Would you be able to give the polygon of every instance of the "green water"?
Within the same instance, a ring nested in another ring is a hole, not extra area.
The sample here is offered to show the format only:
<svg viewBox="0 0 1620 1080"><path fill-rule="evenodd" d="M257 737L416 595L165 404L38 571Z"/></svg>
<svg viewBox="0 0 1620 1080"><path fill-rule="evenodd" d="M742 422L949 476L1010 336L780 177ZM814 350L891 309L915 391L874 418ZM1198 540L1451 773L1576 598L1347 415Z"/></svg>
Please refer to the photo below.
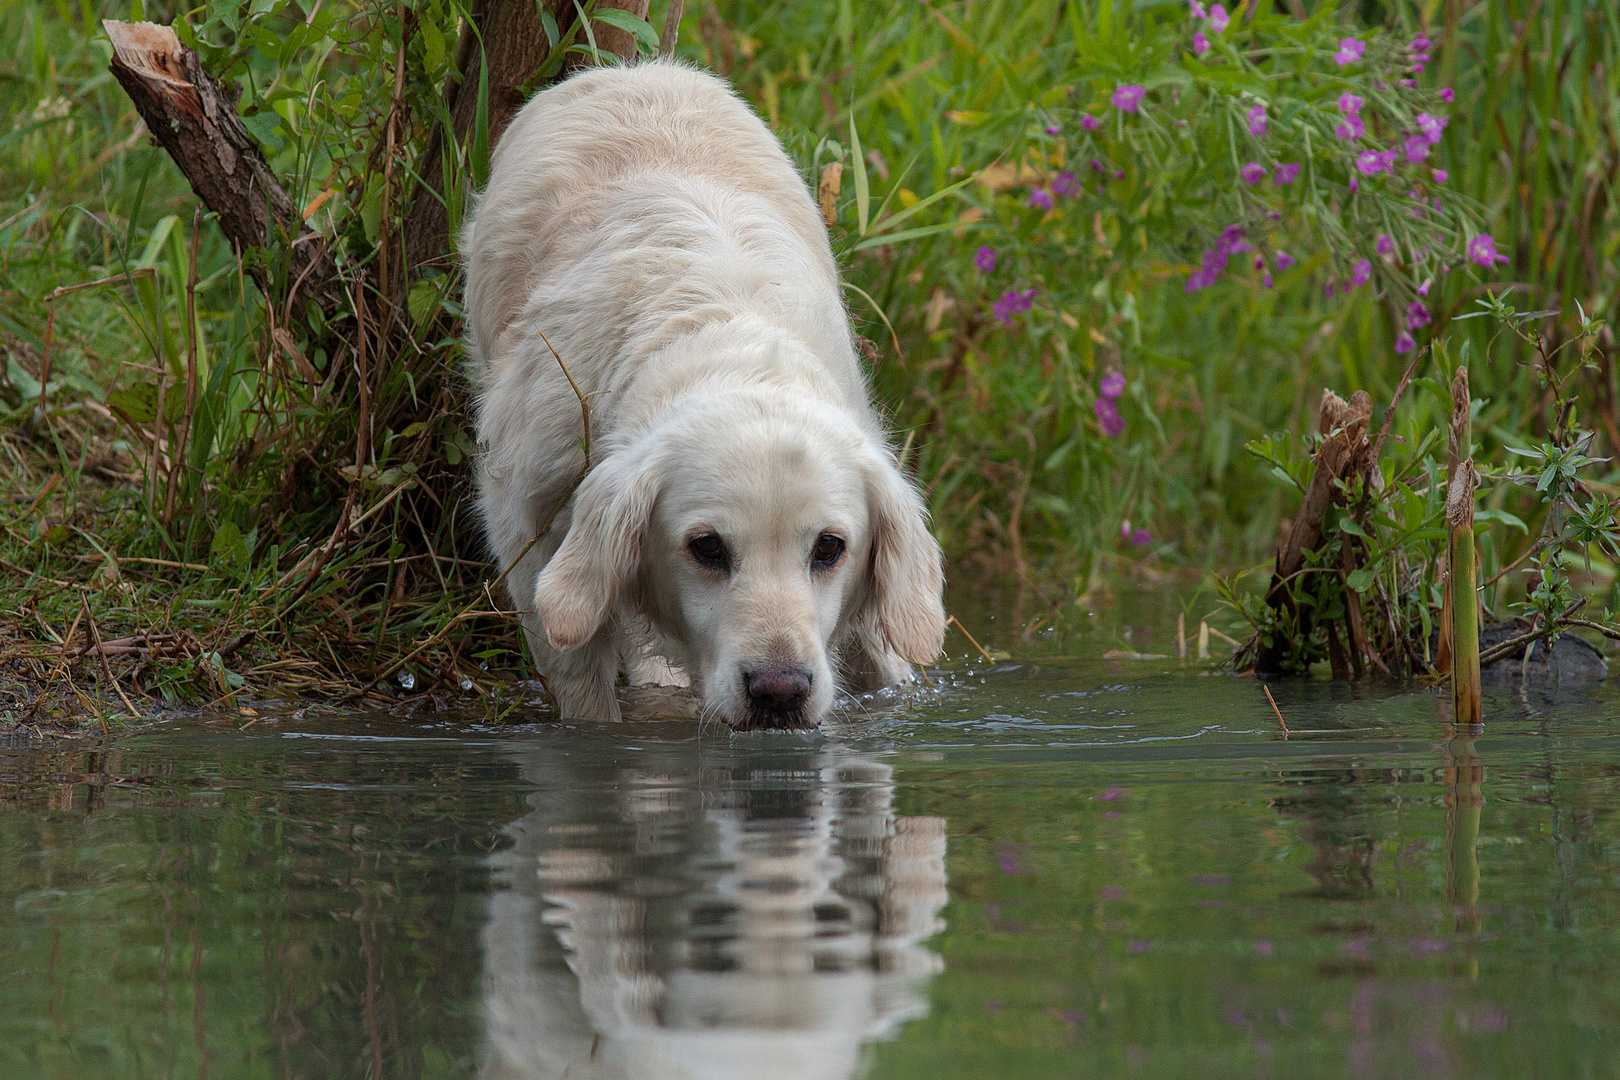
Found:
<svg viewBox="0 0 1620 1080"><path fill-rule="evenodd" d="M1288 737L1256 684L1162 661L1095 660L1116 637L1082 629L1057 640L1014 644L1019 663L955 663L934 688L852 709L820 736L730 736L677 722L560 728L537 713L500 728L379 716L186 719L91 743L11 742L0 756L0 1077L695 1077L1552 1077L1620 1076L1620 694L1611 688L1489 692L1486 735L1456 738L1436 695L1314 682L1276 685Z"/></svg>

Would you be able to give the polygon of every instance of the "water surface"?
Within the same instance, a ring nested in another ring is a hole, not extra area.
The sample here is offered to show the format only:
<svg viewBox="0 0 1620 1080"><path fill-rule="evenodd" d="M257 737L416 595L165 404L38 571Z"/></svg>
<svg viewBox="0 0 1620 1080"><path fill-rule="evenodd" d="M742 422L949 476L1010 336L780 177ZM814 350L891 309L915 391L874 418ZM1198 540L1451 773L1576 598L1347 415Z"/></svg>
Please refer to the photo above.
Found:
<svg viewBox="0 0 1620 1080"><path fill-rule="evenodd" d="M1078 616L1070 633L1042 642L1008 638L1015 662L956 661L918 692L860 704L816 736L728 735L678 722L561 727L535 711L501 727L377 715L188 719L84 743L14 740L0 755L0 1077L255 1077L726 1078L1614 1076L1620 1041L1620 694L1611 688L1491 692L1483 737L1452 731L1442 697L1388 687L1277 683L1286 736L1257 684L1175 662L1097 660L1107 646L1148 649Z"/></svg>

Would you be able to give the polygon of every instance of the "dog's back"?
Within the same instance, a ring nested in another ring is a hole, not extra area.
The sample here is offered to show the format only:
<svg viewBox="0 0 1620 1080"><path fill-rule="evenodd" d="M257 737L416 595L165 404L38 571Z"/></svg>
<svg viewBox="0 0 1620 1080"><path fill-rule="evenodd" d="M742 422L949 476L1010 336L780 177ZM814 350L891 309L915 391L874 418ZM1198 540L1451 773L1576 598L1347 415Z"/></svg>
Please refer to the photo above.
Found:
<svg viewBox="0 0 1620 1080"><path fill-rule="evenodd" d="M491 183L462 239L468 259L467 299L476 356L497 367L511 344L503 337L547 278L548 323L566 328L572 299L602 311L605 289L619 294L621 319L631 336L652 328L632 324L756 288L746 279L762 275L788 294L787 305L822 312L842 306L824 227L804 183L763 122L720 79L673 62L659 61L636 66L589 70L539 94L515 118L493 154ZM849 352L846 326L839 326L829 342L807 341L815 351ZM604 248L626 253L620 265L601 257ZM807 332L827 338L824 314ZM758 230L750 230L750 202L758 203ZM488 386L496 372L481 372L480 380ZM668 295L672 281L687 295ZM667 269L663 282L647 280ZM690 263L709 263L694 274Z"/></svg>

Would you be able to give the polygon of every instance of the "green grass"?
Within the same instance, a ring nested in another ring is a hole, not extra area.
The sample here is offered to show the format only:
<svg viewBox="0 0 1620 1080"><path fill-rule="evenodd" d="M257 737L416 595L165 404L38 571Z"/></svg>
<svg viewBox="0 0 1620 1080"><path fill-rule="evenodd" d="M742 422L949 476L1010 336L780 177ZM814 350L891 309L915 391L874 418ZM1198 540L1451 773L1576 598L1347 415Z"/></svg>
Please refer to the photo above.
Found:
<svg viewBox="0 0 1620 1080"><path fill-rule="evenodd" d="M333 325L291 327L303 364L273 340L253 276L206 216L194 230L195 200L173 164L138 130L133 109L109 73L101 17L173 18L170 9L12 2L0 8L0 98L14 124L0 135L0 455L0 714L35 724L57 713L147 714L153 695L200 704L276 692L398 696L399 674L439 700L474 695L499 710L524 672L519 636L478 584L492 579L468 507L466 427L452 275L419 274L390 353L368 369L366 438L359 438L356 360ZM1184 3L765 3L688 4L679 52L730 74L815 180L833 159L846 164L833 241L845 258L851 311L879 349L873 384L910 447L956 579L1012 576L1053 600L1085 592L1110 573L1195 577L1264 560L1297 497L1245 443L1275 432L1304 433L1322 385L1387 402L1407 360L1392 351L1405 278L1394 272L1349 297L1322 298L1322 281L1345 272L1343 238L1375 224L1299 213L1285 221L1310 257L1269 291L1236 274L1201 293L1182 291L1199 244L1233 194L1185 184L1173 205L1150 205L1153 179L1137 159L1095 216L1046 227L1022 209L1023 190L971 182L981 168L1022 162L1049 116L1064 125L1063 152L1080 153L1073 112L1186 35ZM1460 222L1477 213L1512 262L1490 274L1437 275L1429 302L1453 347L1470 346L1483 460L1548 432L1553 401L1530 366L1532 350L1480 320L1448 326L1491 286L1516 285L1518 307L1559 310L1541 328L1553 340L1574 335L1578 309L1614 321L1619 240L1613 194L1620 158L1620 12L1574 0L1432 0L1351 5L1285 4L1255 16L1279 34L1388 32L1402 43L1423 28L1439 43L1415 93L1455 87L1452 121L1434 154ZM243 87L242 111L298 204L334 191L314 220L346 247L352 291L377 303L378 248L397 226L405 182L380 155L405 11L410 13L402 143L424 141L454 52L454 6L429 0L414 5L326 4L312 20L284 4L204 8L193 17L207 66ZM1598 434L1594 457L1620 456L1613 338L1606 330L1580 382L1579 413ZM1442 372L1425 367L1393 430L1413 443L1447 415ZM1097 376L1111 369L1127 375L1123 435L1103 436L1091 411ZM990 317L990 302L1016 281L1041 286L1038 311L1007 329ZM152 655L66 656L85 644L166 634ZM1528 541L1500 528L1480 540L1486 579ZM1483 497L1540 528L1541 507L1527 493L1502 486ZM1006 276L988 280L970 261L979 243L997 246ZM1122 540L1124 522L1153 534L1143 547ZM1610 586L1613 568L1599 557L1591 581ZM1620 477L1610 463L1594 487L1611 491ZM125 277L49 300L57 288ZM49 323L50 387L40 394Z"/></svg>

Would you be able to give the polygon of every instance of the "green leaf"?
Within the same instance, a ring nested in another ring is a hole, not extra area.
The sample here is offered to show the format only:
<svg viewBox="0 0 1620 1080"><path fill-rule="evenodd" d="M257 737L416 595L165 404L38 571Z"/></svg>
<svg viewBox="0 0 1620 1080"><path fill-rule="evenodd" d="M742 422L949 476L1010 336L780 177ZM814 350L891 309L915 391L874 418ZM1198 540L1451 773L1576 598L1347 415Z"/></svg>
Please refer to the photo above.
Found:
<svg viewBox="0 0 1620 1080"><path fill-rule="evenodd" d="M559 27L553 14L542 6L540 13L540 17L543 29L547 39L549 49L555 49L560 37Z"/></svg>
<svg viewBox="0 0 1620 1080"><path fill-rule="evenodd" d="M488 61L481 45L481 55L479 67L478 94L476 101L474 136L470 150L469 167L474 191L481 191L487 182L489 166L490 150Z"/></svg>
<svg viewBox="0 0 1620 1080"><path fill-rule="evenodd" d="M108 395L107 402L109 408L120 414L133 424L147 424L155 420L157 413L157 387L153 382L138 383L126 390L112 392Z"/></svg>
<svg viewBox="0 0 1620 1080"><path fill-rule="evenodd" d="M1372 584L1376 577L1375 571L1369 568L1360 568L1347 575L1345 581L1346 586L1358 593L1365 593Z"/></svg>
<svg viewBox="0 0 1620 1080"><path fill-rule="evenodd" d="M420 19L419 25L426 60L430 68L436 69L443 64L445 56L445 47L444 36L434 20L432 17Z"/></svg>
<svg viewBox="0 0 1620 1080"><path fill-rule="evenodd" d="M858 235L865 237L868 226L870 196L865 162L856 124L854 112L851 108L849 125L850 129L851 151L853 159L858 229Z"/></svg>
<svg viewBox="0 0 1620 1080"><path fill-rule="evenodd" d="M1496 522L1509 527L1518 529L1522 532L1529 533L1526 523L1510 512L1500 509L1484 509L1475 511L1476 532L1478 530L1481 522Z"/></svg>
<svg viewBox="0 0 1620 1080"><path fill-rule="evenodd" d="M250 553L239 529L235 524L227 521L220 524L216 530L210 548L210 556L215 559L231 562L244 566L248 563Z"/></svg>
<svg viewBox="0 0 1620 1080"><path fill-rule="evenodd" d="M277 131L282 119L274 110L266 110L252 115L242 117L242 122L269 155L282 149L285 144Z"/></svg>
<svg viewBox="0 0 1620 1080"><path fill-rule="evenodd" d="M606 23L633 35L639 45L648 53L656 53L659 42L658 34L647 21L627 11L615 8L600 8L592 12L592 20Z"/></svg>
<svg viewBox="0 0 1620 1080"><path fill-rule="evenodd" d="M992 223L972 223L965 226L953 221L891 233L881 232L874 230L874 234L854 245L851 251L857 251L884 244L893 244L921 238L960 228L964 233L982 230L991 227Z"/></svg>
<svg viewBox="0 0 1620 1080"><path fill-rule="evenodd" d="M891 231L900 223L942 199L954 194L976 178L970 176L930 195L925 198L876 224L872 231L876 233Z"/></svg>
<svg viewBox="0 0 1620 1080"><path fill-rule="evenodd" d="M408 296L407 305L411 320L419 327L427 322L438 308L439 289L433 281L423 280L413 284Z"/></svg>

